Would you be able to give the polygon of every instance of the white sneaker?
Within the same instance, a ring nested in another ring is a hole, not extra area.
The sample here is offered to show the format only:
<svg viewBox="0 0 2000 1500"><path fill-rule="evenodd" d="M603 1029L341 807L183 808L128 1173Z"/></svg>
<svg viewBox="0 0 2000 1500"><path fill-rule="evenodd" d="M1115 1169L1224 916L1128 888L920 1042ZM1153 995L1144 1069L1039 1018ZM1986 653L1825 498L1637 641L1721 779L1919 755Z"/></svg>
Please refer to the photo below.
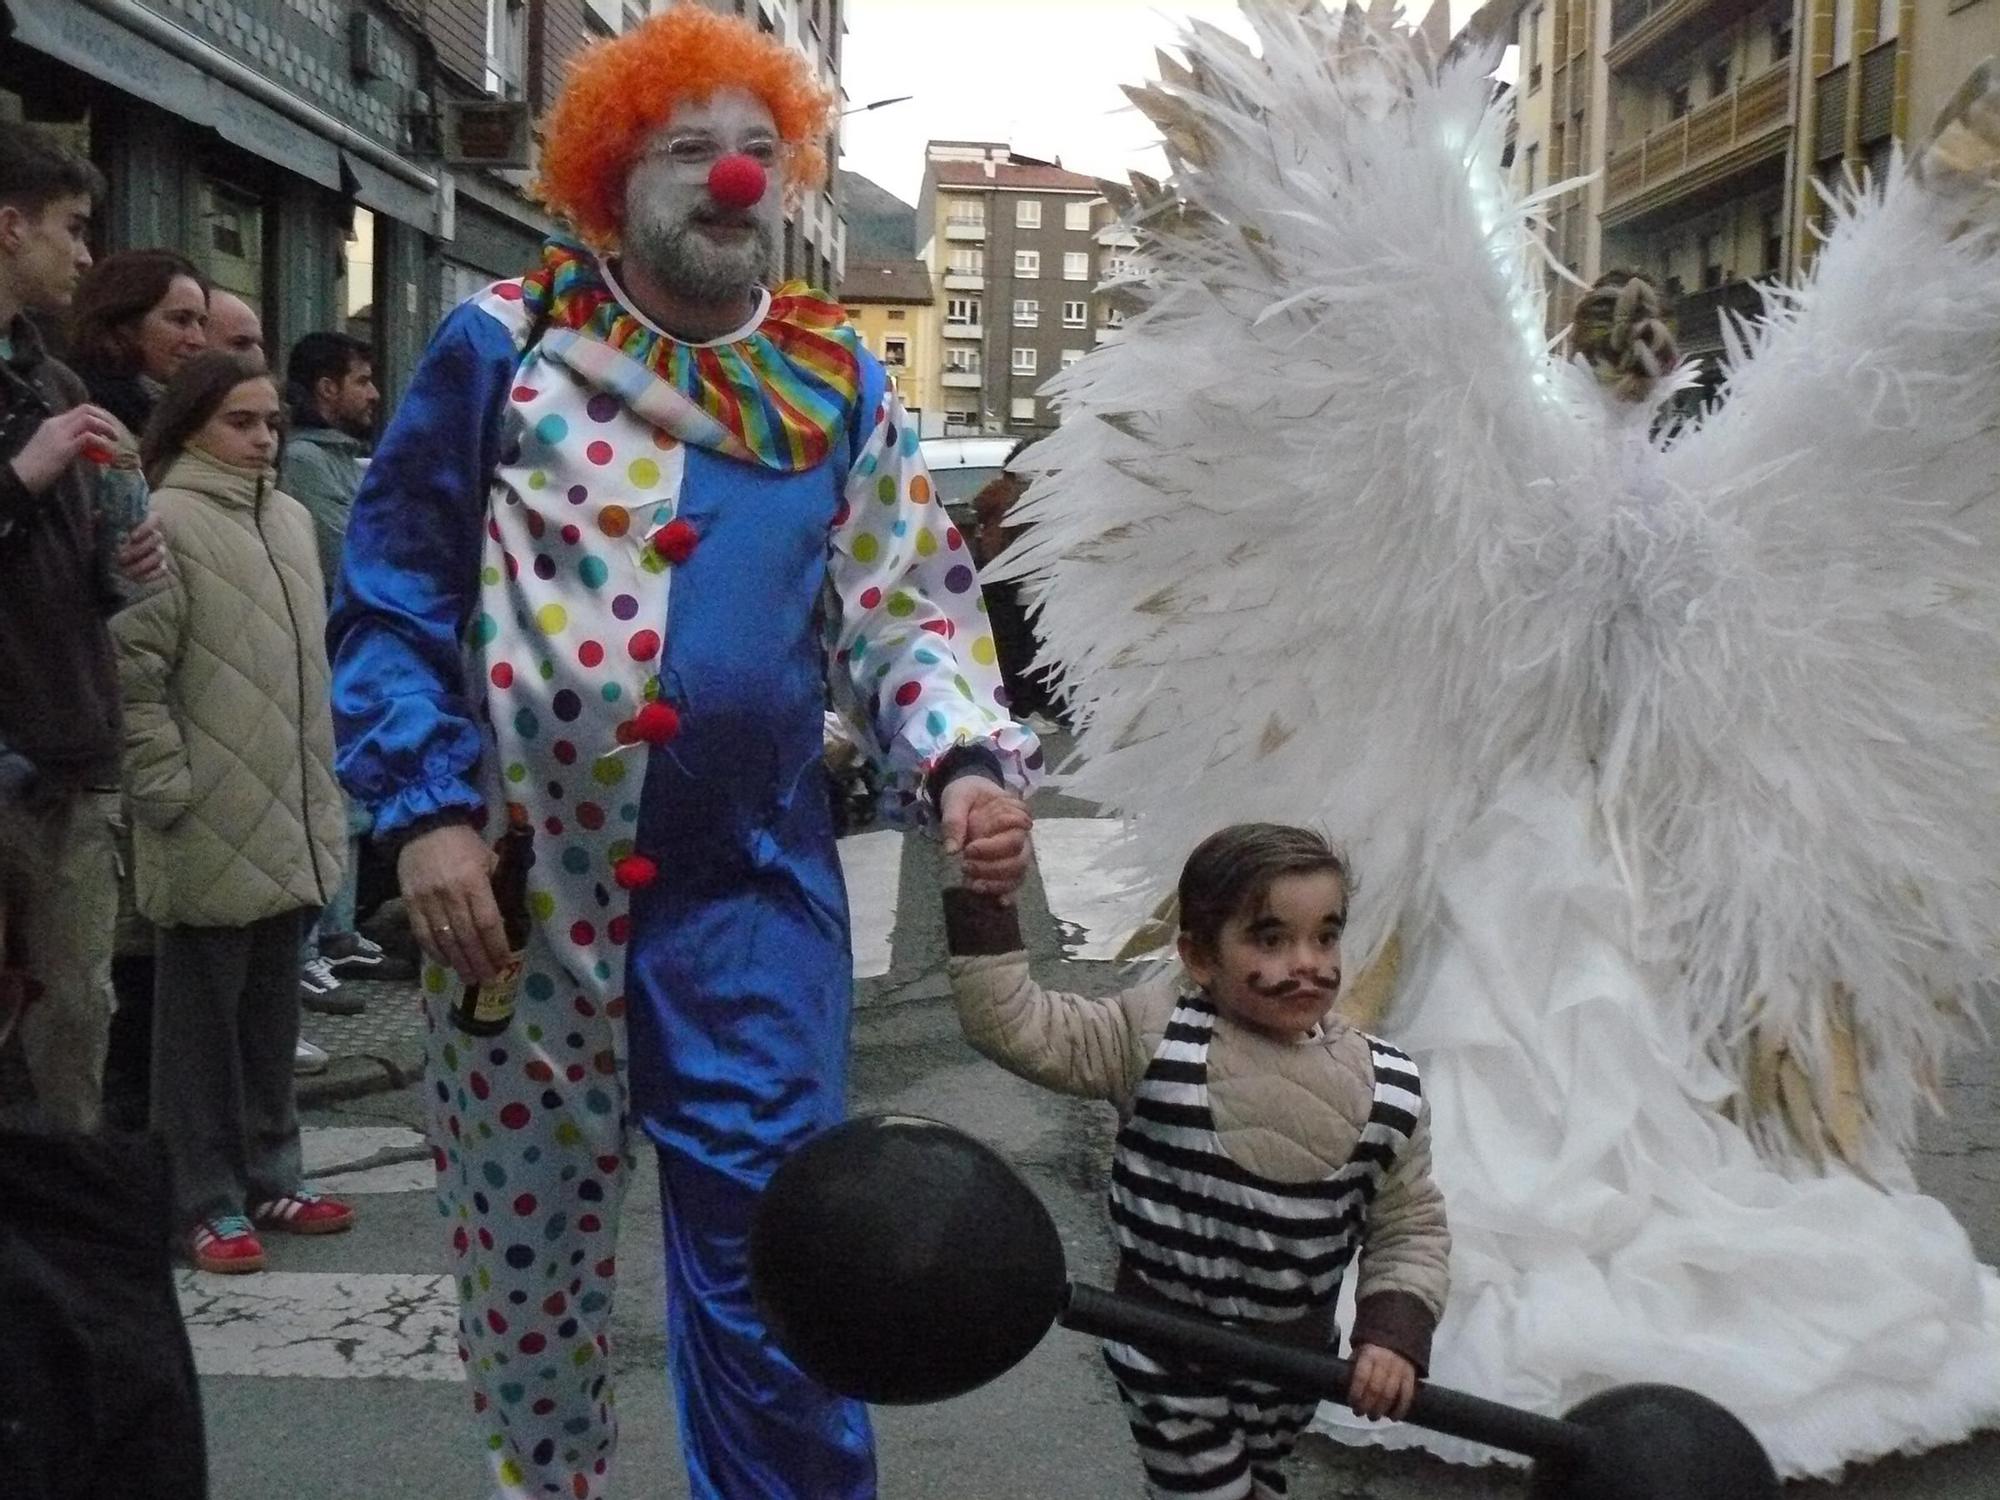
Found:
<svg viewBox="0 0 2000 1500"><path fill-rule="evenodd" d="M296 1042L294 1072L296 1076L314 1075L325 1071L330 1061L328 1052L303 1038Z"/></svg>
<svg viewBox="0 0 2000 1500"><path fill-rule="evenodd" d="M317 957L304 964L301 975L301 989L308 995L321 996L333 993L341 987L341 982L334 973L329 961L322 957Z"/></svg>

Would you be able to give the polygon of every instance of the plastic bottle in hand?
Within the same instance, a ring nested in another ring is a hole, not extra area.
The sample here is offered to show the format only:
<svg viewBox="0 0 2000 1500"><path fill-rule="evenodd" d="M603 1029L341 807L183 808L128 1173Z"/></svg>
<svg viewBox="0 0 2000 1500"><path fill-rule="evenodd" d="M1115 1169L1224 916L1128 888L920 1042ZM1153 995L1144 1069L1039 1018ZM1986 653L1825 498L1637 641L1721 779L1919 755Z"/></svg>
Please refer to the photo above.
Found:
<svg viewBox="0 0 2000 1500"><path fill-rule="evenodd" d="M456 1026L467 1034L483 1037L497 1036L508 1028L515 1014L530 926L527 880L534 858L532 828L517 825L511 828L499 843L492 885L509 952L509 960L495 980L467 984L451 1015Z"/></svg>

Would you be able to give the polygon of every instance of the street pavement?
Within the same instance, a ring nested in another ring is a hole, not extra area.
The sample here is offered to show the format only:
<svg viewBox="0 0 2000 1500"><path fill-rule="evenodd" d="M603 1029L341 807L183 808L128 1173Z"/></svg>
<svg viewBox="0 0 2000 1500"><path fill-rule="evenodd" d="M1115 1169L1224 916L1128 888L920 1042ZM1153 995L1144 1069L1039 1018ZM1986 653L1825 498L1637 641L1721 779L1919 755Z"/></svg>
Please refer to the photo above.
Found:
<svg viewBox="0 0 2000 1500"><path fill-rule="evenodd" d="M416 1090L420 1029L411 985L368 984L369 1013L351 1021L309 1016L307 1032L337 1055L328 1075L302 1083L309 1168L361 1209L353 1234L271 1244L273 1271L235 1280L182 1273L183 1301L203 1378L215 1500L483 1500L487 1493L457 1369L452 1298ZM1101 1205L1114 1120L1107 1108L1047 1094L976 1058L960 1040L942 979L941 856L925 839L875 831L843 842L855 913L858 995L852 1087L856 1111L925 1114L969 1129L1007 1154L1026 1173L1057 1220L1074 1275L1103 1284L1110 1258ZM1093 1341L1056 1331L1020 1367L982 1391L940 1406L876 1412L885 1500L982 1500L1135 1496L1141 1491L1129 1439ZM623 1276L613 1333L623 1431L618 1496L646 1500L686 1496L663 1375L661 1236L656 1182L641 1170L625 1212L619 1254ZM1023 914L1039 973L1065 989L1098 994L1120 983L1103 879L1090 864L1112 828L1086 807L1046 793L1037 799L1039 873L1024 893ZM1945 1091L1954 1116L1928 1130L1918 1174L1964 1221L1985 1259L2000 1260L2000 1051L1962 1058ZM1297 1461L1292 1493L1304 1500L1430 1500L1526 1496L1517 1471L1456 1469L1412 1455L1358 1454L1309 1438ZM1793 1495L1858 1500L1995 1500L2000 1491L2000 1436L1929 1455L1879 1464L1837 1486L1795 1486Z"/></svg>

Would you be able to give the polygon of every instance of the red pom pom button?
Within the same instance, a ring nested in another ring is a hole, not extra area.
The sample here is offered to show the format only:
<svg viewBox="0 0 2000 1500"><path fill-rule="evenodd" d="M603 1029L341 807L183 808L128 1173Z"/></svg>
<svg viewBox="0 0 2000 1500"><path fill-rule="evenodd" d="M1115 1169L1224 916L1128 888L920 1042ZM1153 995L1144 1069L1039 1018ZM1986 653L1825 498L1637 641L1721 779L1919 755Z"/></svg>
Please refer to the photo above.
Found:
<svg viewBox="0 0 2000 1500"><path fill-rule="evenodd" d="M684 520L676 518L655 532L650 539L650 544L655 552L667 562L677 566L686 562L696 547L699 537L694 527Z"/></svg>
<svg viewBox="0 0 2000 1500"><path fill-rule="evenodd" d="M620 888L627 891L637 891L651 885L658 877L659 872L657 862L643 855L633 854L618 860L614 866L614 880Z"/></svg>
<svg viewBox="0 0 2000 1500"><path fill-rule="evenodd" d="M677 736L679 729L679 715L671 705L663 702L651 702L640 708L633 721L633 727L638 739L654 746L666 745Z"/></svg>
<svg viewBox="0 0 2000 1500"><path fill-rule="evenodd" d="M708 180L708 190L718 204L729 209L746 209L759 202L766 192L768 181L766 170L747 154L737 153L722 157L712 168Z"/></svg>

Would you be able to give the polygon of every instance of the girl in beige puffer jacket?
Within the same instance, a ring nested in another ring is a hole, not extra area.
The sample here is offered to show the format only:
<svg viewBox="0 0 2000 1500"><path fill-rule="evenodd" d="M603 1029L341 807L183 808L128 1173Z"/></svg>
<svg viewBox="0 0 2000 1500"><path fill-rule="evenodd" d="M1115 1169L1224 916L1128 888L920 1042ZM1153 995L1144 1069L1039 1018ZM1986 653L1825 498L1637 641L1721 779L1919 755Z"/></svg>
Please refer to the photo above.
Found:
<svg viewBox="0 0 2000 1500"><path fill-rule="evenodd" d="M164 1138L174 1175L174 1197L195 1266L216 1273L260 1270L265 1254L254 1229L320 1234L350 1227L351 1209L304 1190L292 1071L299 1024L298 947L306 924L339 883L346 840L344 807L333 777L323 590L310 516L272 483L281 408L270 378L242 357L217 353L192 361L161 398L141 449L171 554L168 579L113 620L125 714L125 783L134 818L137 899L142 914L158 925L151 1125Z"/></svg>
<svg viewBox="0 0 2000 1500"><path fill-rule="evenodd" d="M1340 941L1351 883L1345 863L1319 834L1279 825L1247 823L1215 833L1190 856L1178 887L1184 984L1162 981L1098 999L1049 992L1032 980L1013 908L963 890L946 891L949 971L963 1031L978 1050L1031 1082L1115 1104L1120 1116L1109 1196L1120 1292L1197 1309L1308 1348L1335 1345L1334 1303L1350 1264L1359 1262L1350 1404L1365 1417L1401 1417L1409 1407L1447 1291L1449 1240L1442 1197L1430 1173L1429 1110L1409 1057L1346 1024L1333 1010L1341 983ZM1105 1346L1154 1495L1283 1495L1282 1464L1315 1408L1268 1387L1160 1362L1126 1344Z"/></svg>

